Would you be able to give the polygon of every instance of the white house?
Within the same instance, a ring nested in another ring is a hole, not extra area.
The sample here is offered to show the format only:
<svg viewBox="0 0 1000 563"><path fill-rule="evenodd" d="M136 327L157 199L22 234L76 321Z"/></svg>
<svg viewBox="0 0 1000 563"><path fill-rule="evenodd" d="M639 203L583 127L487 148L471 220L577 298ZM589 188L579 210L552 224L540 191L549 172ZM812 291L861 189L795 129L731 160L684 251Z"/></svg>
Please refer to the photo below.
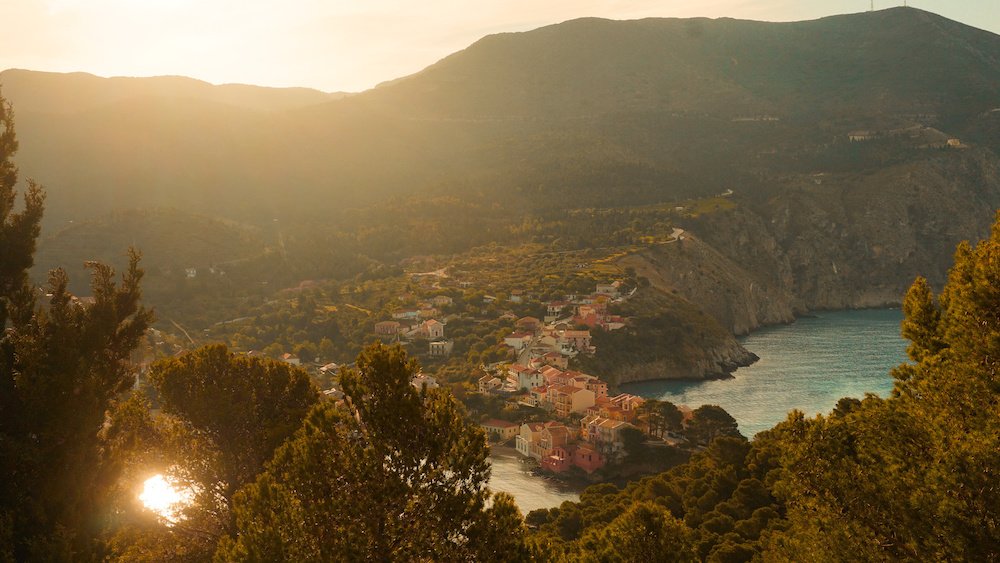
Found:
<svg viewBox="0 0 1000 563"><path fill-rule="evenodd" d="M512 378L516 378L518 389L525 389L529 390L535 387L543 385L545 381L539 370L518 364L508 367L508 373Z"/></svg>
<svg viewBox="0 0 1000 563"><path fill-rule="evenodd" d="M504 338L504 343L514 349L515 351L519 352L525 348L530 343L532 338L532 334L525 332L514 332Z"/></svg>
<svg viewBox="0 0 1000 563"><path fill-rule="evenodd" d="M428 389L434 389L439 387L439 385L434 377L422 373L418 373L411 378L411 385L419 390L425 387Z"/></svg>
<svg viewBox="0 0 1000 563"><path fill-rule="evenodd" d="M429 343L429 355L437 357L442 357L449 356L453 350L454 342L450 340L444 341L434 341Z"/></svg>

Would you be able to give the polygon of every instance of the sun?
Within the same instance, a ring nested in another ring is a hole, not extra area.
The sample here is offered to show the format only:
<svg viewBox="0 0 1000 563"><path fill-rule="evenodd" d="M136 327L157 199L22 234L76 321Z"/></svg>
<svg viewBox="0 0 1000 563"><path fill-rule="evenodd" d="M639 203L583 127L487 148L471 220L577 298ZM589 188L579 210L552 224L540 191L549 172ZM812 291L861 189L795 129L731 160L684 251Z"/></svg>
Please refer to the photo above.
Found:
<svg viewBox="0 0 1000 563"><path fill-rule="evenodd" d="M142 493L138 497L145 507L169 522L174 522L178 519L177 510L189 501L190 496L172 486L161 474L157 474L145 481Z"/></svg>

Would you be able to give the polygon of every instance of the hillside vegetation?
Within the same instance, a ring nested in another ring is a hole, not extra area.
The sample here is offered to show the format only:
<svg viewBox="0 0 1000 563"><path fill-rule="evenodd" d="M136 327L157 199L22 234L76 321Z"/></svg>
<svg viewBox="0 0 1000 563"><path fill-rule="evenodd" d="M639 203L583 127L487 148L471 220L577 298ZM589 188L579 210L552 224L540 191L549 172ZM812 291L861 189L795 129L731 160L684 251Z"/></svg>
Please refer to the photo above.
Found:
<svg viewBox="0 0 1000 563"><path fill-rule="evenodd" d="M797 23L769 23L719 19L576 20L523 33L492 35L416 74L354 96L333 100L317 92L208 85L178 78L112 79L6 71L0 81L16 108L25 149L18 159L24 172L50 186L54 197L48 220L81 219L119 207L164 203L232 218L268 220L277 215L318 218L350 202L369 204L387 195L443 191L464 198L482 198L523 211L543 206L636 204L717 193L736 184L753 193L783 161L822 169L824 156L851 130L901 127L923 120L955 137L971 136L996 149L987 125L1000 87L1000 43L996 36L914 9L894 9ZM732 121L768 116L778 121ZM781 157L759 159L775 149Z"/></svg>
<svg viewBox="0 0 1000 563"><path fill-rule="evenodd" d="M687 308L700 309L727 330L737 334L814 309L898 304L910 278L923 272L936 288L943 282L951 245L987 235L987 213L1000 206L1000 111L1000 37L910 7L796 23L772 23L719 19L575 20L527 32L491 35L417 73L349 97L311 91L211 85L177 77L133 79L4 71L0 83L18 111L21 171L45 184L50 195L35 280L49 267L120 256L133 241L145 251L150 299L165 318L202 328L238 317L278 290L319 278L340 282L391 270L413 256L457 256L477 248L511 249L529 243L557 253L598 246L640 271L676 304L668 318L690 318ZM229 258L224 277L177 278L179 271ZM109 219L166 207L176 216L167 222ZM676 226L685 229L690 244L660 246Z"/></svg>

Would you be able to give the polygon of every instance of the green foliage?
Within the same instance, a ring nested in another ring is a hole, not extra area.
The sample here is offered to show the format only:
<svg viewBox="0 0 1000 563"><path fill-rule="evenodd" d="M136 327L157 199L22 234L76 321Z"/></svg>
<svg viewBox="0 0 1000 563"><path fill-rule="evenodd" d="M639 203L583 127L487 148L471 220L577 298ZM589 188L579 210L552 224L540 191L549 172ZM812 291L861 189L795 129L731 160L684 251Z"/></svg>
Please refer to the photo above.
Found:
<svg viewBox="0 0 1000 563"><path fill-rule="evenodd" d="M677 432L681 430L683 425L683 414L674 404L669 401L652 399L647 399L640 407L641 411L640 418L645 424L649 435L661 438L668 432Z"/></svg>
<svg viewBox="0 0 1000 563"><path fill-rule="evenodd" d="M643 459L647 453L647 449L645 445L645 434L640 430L636 428L625 428L620 435L624 449L630 461Z"/></svg>
<svg viewBox="0 0 1000 563"><path fill-rule="evenodd" d="M960 244L946 285L936 300L922 279L916 281L907 296L903 332L911 340L910 357L916 363L899 366L894 397L884 401L870 396L857 406L836 416L807 419L796 413L778 428L787 436L781 463L787 469L775 487L789 507L789 530L774 535L769 545L774 559L796 559L811 553L852 553L867 560L996 560L1000 555L1000 535L996 526L1000 456L1000 411L998 405L997 359L1000 355L1000 324L996 306L1000 301L1000 220L991 237L975 246Z"/></svg>
<svg viewBox="0 0 1000 563"><path fill-rule="evenodd" d="M44 195L40 186L29 180L28 190L24 195L24 206L21 212L15 212L17 193L15 189L18 179L18 170L12 159L18 148L14 125L13 110L8 102L0 95L0 328L6 327L11 314L18 314L17 322L24 323L32 313L34 304L28 285L27 271L33 264L36 241L39 234L43 210Z"/></svg>
<svg viewBox="0 0 1000 563"><path fill-rule="evenodd" d="M707 445L716 438L721 436L734 437L742 437L738 430L738 425L734 418L718 405L703 405L694 410L692 418L688 421L685 433L693 442Z"/></svg>
<svg viewBox="0 0 1000 563"><path fill-rule="evenodd" d="M10 159L17 147L10 106L0 97L0 273L0 431L0 537L5 539L0 548L0 559L52 561L86 560L98 557L100 537L107 531L112 502L117 491L123 452L129 441L126 393L135 382L129 359L152 319L152 314L139 305L141 273L138 254L133 251L121 282L116 284L112 268L99 264L92 264L92 304L77 302L67 290L68 278L60 269L50 274L48 302L38 309L25 270L30 267L42 211L42 189L30 182L21 213L13 213L17 172Z"/></svg>
<svg viewBox="0 0 1000 563"><path fill-rule="evenodd" d="M599 533L584 538L582 542L585 550L582 560L587 561L612 562L647 562L654 563L693 562L698 560L695 549L694 534L685 524L660 505L648 502L634 504L623 514L614 520Z"/></svg>
<svg viewBox="0 0 1000 563"><path fill-rule="evenodd" d="M326 402L315 407L293 439L280 448L264 474L238 494L236 501L237 534L220 545L216 560L396 560L487 560L508 551L516 561L523 549L521 518L509 497L497 497L493 507L486 510L488 466L485 437L481 429L465 420L458 402L442 389L416 391L409 382L417 367L400 348L375 343L367 347L357 359L357 369L342 371L340 378L348 402L345 408ZM495 527L500 524L507 526L502 533Z"/></svg>
<svg viewBox="0 0 1000 563"><path fill-rule="evenodd" d="M176 479L178 487L195 491L195 500L184 510L186 527L198 530L197 539L204 540L234 532L231 504L236 491L254 480L279 446L298 429L307 412L318 400L318 393L305 372L283 362L231 353L222 344L204 347L179 357L162 360L151 367L149 379L160 400L165 418L161 423L166 451L162 454L173 463L168 472Z"/></svg>
<svg viewBox="0 0 1000 563"><path fill-rule="evenodd" d="M783 509L770 492L767 484L774 478L777 465L773 439L760 440L752 445L741 439L725 437L716 440L705 450L693 456L690 461L658 475L630 484L620 491L608 485L596 485L585 490L578 503L564 503L558 508L532 512L527 519L538 527L532 542L546 542L562 551L569 560L590 557L603 541L626 534L633 534L631 541L639 542L641 530L647 529L646 540L684 546L677 553L703 560L717 554L740 552L759 554L761 533L780 524ZM624 514L633 509L641 511L627 520L621 520ZM614 555L603 555L597 560L617 560ZM628 557L629 553L622 549L617 557ZM640 510L644 503L655 505L657 510L646 507ZM663 521L661 529L649 522Z"/></svg>

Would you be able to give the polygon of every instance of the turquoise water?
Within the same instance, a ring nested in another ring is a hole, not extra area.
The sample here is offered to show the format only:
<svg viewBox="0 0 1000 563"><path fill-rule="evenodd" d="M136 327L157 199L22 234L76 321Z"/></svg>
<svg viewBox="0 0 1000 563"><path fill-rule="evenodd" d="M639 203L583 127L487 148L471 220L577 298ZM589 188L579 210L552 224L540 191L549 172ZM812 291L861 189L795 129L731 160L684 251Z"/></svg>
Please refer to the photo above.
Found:
<svg viewBox="0 0 1000 563"><path fill-rule="evenodd" d="M785 419L788 410L799 409L809 415L829 412L841 397L862 398L866 392L886 397L892 388L891 368L905 361L906 342L899 336L902 313L897 309L820 312L813 318L803 318L790 325L767 328L754 333L742 340L743 345L761 358L755 365L737 370L732 379L698 382L658 381L623 385L623 391L646 397L666 400L695 408L703 404L716 404L728 411L738 422L742 433L749 437Z"/></svg>

